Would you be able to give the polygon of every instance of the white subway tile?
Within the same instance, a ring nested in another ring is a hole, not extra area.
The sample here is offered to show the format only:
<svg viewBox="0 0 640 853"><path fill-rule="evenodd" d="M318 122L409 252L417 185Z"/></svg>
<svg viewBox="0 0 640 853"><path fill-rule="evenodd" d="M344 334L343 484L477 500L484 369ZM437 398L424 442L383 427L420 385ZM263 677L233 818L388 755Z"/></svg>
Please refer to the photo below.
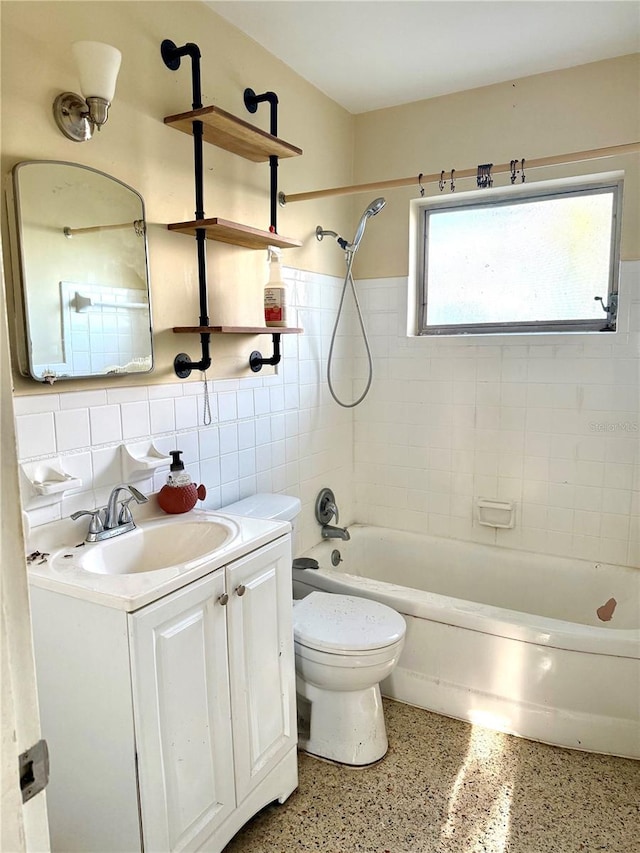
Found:
<svg viewBox="0 0 640 853"><path fill-rule="evenodd" d="M122 430L120 406L116 405L92 407L89 411L89 415L92 446L118 441L122 439Z"/></svg>
<svg viewBox="0 0 640 853"><path fill-rule="evenodd" d="M254 402L254 394L252 389L250 389L237 391L237 418L246 418L253 417L255 413Z"/></svg>
<svg viewBox="0 0 640 853"><path fill-rule="evenodd" d="M124 440L150 436L149 402L145 401L126 402L121 404L122 435Z"/></svg>
<svg viewBox="0 0 640 853"><path fill-rule="evenodd" d="M175 420L175 426L176 430L190 429L198 426L198 399L194 396L185 396L174 399Z"/></svg>
<svg viewBox="0 0 640 853"><path fill-rule="evenodd" d="M58 411L60 408L60 394L39 394L17 397L13 398L14 415L18 416L21 415L45 413Z"/></svg>
<svg viewBox="0 0 640 853"><path fill-rule="evenodd" d="M149 404L150 420L150 430L153 435L162 433L175 431L175 410L173 398L151 399Z"/></svg>
<svg viewBox="0 0 640 853"><path fill-rule="evenodd" d="M53 411L44 413L21 415L16 418L16 429L18 452L18 457L22 460L37 456L56 453L56 440Z"/></svg>
<svg viewBox="0 0 640 853"><path fill-rule="evenodd" d="M56 437L56 443L58 451L76 450L85 447L89 447L91 443L89 423L89 413L87 409L78 409L76 410L65 410L54 413Z"/></svg>
<svg viewBox="0 0 640 853"><path fill-rule="evenodd" d="M94 406L101 406L107 404L107 390L93 390L91 391L67 392L60 394L60 409L69 409L90 408Z"/></svg>
<svg viewBox="0 0 640 853"><path fill-rule="evenodd" d="M219 456L220 449L219 446L219 428L210 426L203 428L198 431L198 446L199 458L201 461L213 458Z"/></svg>
<svg viewBox="0 0 640 853"><path fill-rule="evenodd" d="M219 430L220 450L220 455L224 454L233 453L238 451L238 431L236 423L232 424L225 424L220 426Z"/></svg>
<svg viewBox="0 0 640 853"><path fill-rule="evenodd" d="M139 403L148 401L148 391L146 386L134 386L136 387L113 388L107 389L107 403L112 404Z"/></svg>

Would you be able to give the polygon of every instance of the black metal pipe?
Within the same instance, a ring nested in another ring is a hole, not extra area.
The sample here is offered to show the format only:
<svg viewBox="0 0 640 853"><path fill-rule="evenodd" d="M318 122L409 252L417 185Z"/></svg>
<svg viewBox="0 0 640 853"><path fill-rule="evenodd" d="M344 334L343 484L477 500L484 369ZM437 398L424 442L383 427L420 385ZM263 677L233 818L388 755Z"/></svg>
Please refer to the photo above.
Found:
<svg viewBox="0 0 640 853"><path fill-rule="evenodd" d="M281 334L277 332L272 332L273 350L273 356L267 359L262 357L262 354L258 351L254 351L251 353L249 362L251 370L254 372L259 372L264 365L275 366L281 362L281 353L280 346Z"/></svg>
<svg viewBox="0 0 640 853"><path fill-rule="evenodd" d="M270 174L270 230L277 234L278 189L278 156L271 155L269 158Z"/></svg>
<svg viewBox="0 0 640 853"><path fill-rule="evenodd" d="M278 131L278 95L274 92L270 91L257 95L252 89L248 88L244 90L244 100L247 110L251 113L255 113L259 103L268 102L270 106L270 134L277 137ZM271 154L269 158L270 172L270 230L277 234L278 185L278 157Z"/></svg>
<svg viewBox="0 0 640 853"><path fill-rule="evenodd" d="M193 43L186 43L181 47L177 47L173 41L167 39L161 43L161 54L164 62L170 70L178 70L182 56L190 56L192 63L192 109L197 110L202 108L200 61L201 54L197 45ZM203 144L204 126L202 120L193 120L192 125L194 149L195 219L199 221L205 219L203 176ZM198 324L202 327L209 327L207 284L206 246L206 229L196 227L200 316ZM174 369L179 378L187 378L193 370L206 371L211 365L209 332L200 332L202 360L193 363L188 353L180 353L174 360Z"/></svg>

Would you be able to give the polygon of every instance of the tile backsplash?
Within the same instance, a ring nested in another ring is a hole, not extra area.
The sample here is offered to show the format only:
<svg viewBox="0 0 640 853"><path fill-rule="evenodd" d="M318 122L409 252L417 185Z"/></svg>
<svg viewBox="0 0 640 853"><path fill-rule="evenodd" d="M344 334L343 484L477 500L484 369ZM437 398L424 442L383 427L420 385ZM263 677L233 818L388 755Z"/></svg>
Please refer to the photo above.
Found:
<svg viewBox="0 0 640 853"><path fill-rule="evenodd" d="M342 282L332 277L284 269L297 315L296 323L305 329L305 335L288 337L282 342L283 359L275 375L208 382L212 421L207 427L203 423L204 390L202 381L84 391L60 392L16 397L14 401L19 462L30 462L59 456L66 472L82 480L82 489L66 492L61 502L27 510L31 527L67 516L75 511L104 505L113 486L123 481L121 446L152 439L159 451L182 450L186 467L195 482L207 485L207 497L202 506L214 509L257 492L285 492L302 497L299 550L316 543L318 526L313 515L316 494L322 487L330 484L338 496L346 521L352 501L352 414L336 407L330 399L318 366L326 352ZM338 384L350 386L349 338L342 336ZM156 492L164 484L169 467L162 467L146 479L134 482L145 493Z"/></svg>
<svg viewBox="0 0 640 853"><path fill-rule="evenodd" d="M291 493L303 498L299 552L316 543L320 531L312 513L319 488L330 486L337 495L344 524L356 521L552 554L640 566L640 261L622 264L619 328L616 334L410 338L405 335L407 281L403 278L359 281L358 286L374 359L374 380L368 398L354 410L339 408L329 396L326 381L326 360L342 282L335 278L285 268L303 335L287 337L283 345L284 357L276 375L209 382L213 422L204 427L202 381L28 396L15 398L19 461L61 456L66 470L83 481L82 489L66 493L61 503L28 511L32 526L104 503L112 487L122 479L120 445L152 438L159 450L181 449L192 478L208 487L207 507L216 508L261 490ZM348 313L337 341L334 381L344 398L356 397L365 385L367 367L353 315ZM475 515L476 498L512 500L516 508L515 528L496 530L478 525ZM164 468L137 484L145 492L158 491L168 471Z"/></svg>

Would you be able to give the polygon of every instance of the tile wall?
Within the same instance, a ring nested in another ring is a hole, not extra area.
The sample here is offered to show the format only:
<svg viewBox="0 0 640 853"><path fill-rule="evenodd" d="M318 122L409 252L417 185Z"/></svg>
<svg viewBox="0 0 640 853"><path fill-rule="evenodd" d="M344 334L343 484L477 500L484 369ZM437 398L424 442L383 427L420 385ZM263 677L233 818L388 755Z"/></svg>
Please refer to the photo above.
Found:
<svg viewBox="0 0 640 853"><path fill-rule="evenodd" d="M29 511L32 526L104 503L112 486L121 480L120 444L152 437L161 451L181 448L193 478L208 487L207 507L215 508L260 490L297 494L303 499L299 552L319 540L313 509L318 489L328 485L336 491L344 523L356 521L540 552L640 566L640 261L622 264L619 330L615 335L512 337L426 339L405 337L407 279L366 280L358 283L374 358L375 377L369 397L355 410L339 408L329 397L324 373L342 282L331 277L285 269L303 335L283 339L284 360L276 375L210 382L213 424L202 425L202 382L193 382L18 397L15 401L20 462L61 456L68 471L83 480L82 490L66 494L62 503ZM338 331L334 379L345 400L358 395L366 382L366 361L352 313L347 313ZM479 497L514 501L516 508L516 527L499 531L477 525L473 502ZM138 486L154 492L164 483L166 468Z"/></svg>
<svg viewBox="0 0 640 853"><path fill-rule="evenodd" d="M433 339L405 337L407 279L366 280L359 283L374 355L376 376L371 394L354 412L355 515L359 521L545 553L640 566L640 421L639 398L640 310L640 261L621 264L619 332L609 335L545 335L533 340L525 336ZM480 497L513 500L516 505L516 526L510 531L480 527L474 517L474 499ZM366 363L362 356L355 356L356 386L366 374Z"/></svg>
<svg viewBox="0 0 640 853"><path fill-rule="evenodd" d="M193 480L206 485L208 493L204 506L214 509L257 492L283 492L303 498L299 551L316 543L319 529L313 514L317 492L326 485L334 488L346 523L352 502L353 449L351 412L337 407L329 398L323 371L342 282L334 278L290 269L283 269L295 310L293 321L305 329L304 335L282 338L283 360L275 375L209 382L212 424L203 426L203 382L191 382L118 388L106 386L104 390L65 392L61 383L59 392L14 398L19 462L30 462L60 457L66 472L82 480L82 488L65 494L61 502L28 509L31 527L67 516L76 510L103 506L113 486L122 481L121 446L151 439L162 452L180 448ZM348 393L351 386L350 341L347 326L337 341L336 384ZM164 484L168 468L161 468L153 477L134 482L145 493L156 491ZM247 359L254 341L247 337Z"/></svg>

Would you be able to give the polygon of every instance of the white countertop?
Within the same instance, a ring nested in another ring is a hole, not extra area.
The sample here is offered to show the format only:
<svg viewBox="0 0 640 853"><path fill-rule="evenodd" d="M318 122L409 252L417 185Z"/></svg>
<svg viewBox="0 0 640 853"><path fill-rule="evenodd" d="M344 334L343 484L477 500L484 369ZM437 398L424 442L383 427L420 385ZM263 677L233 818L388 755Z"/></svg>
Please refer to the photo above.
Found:
<svg viewBox="0 0 640 853"><path fill-rule="evenodd" d="M66 520L35 528L29 538L28 555L38 550L47 557L28 560L28 578L31 585L129 612L136 610L182 587L292 531L289 523L234 516L219 512L192 510L184 514L169 516L162 513L135 519L139 526L163 524L206 523L212 520L227 524L235 534L212 554L157 570L124 574L103 574L82 569L80 562L85 549L100 547L101 543L84 543L83 538L86 527L86 518L80 536L77 526ZM128 532L117 538L124 544Z"/></svg>

